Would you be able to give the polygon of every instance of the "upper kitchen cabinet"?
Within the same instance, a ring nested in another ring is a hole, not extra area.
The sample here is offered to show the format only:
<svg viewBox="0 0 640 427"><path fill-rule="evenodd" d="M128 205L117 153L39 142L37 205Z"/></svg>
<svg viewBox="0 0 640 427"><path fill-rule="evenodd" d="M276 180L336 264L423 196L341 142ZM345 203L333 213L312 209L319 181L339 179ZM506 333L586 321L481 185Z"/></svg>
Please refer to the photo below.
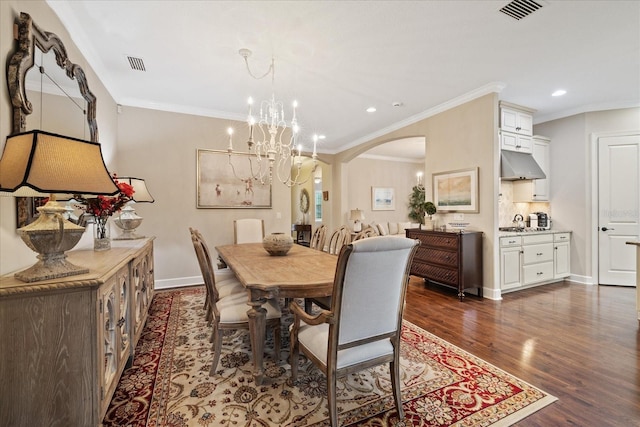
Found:
<svg viewBox="0 0 640 427"><path fill-rule="evenodd" d="M526 153L532 153L533 114L534 110L500 101L500 133L501 149Z"/></svg>
<svg viewBox="0 0 640 427"><path fill-rule="evenodd" d="M522 135L533 136L533 110L504 102L500 102L500 127L503 132L511 132Z"/></svg>
<svg viewBox="0 0 640 427"><path fill-rule="evenodd" d="M513 196L514 202L528 202L549 201L550 175L550 139L542 136L532 136L532 151L533 157L546 176L546 179L539 179L520 181L515 181L513 185Z"/></svg>

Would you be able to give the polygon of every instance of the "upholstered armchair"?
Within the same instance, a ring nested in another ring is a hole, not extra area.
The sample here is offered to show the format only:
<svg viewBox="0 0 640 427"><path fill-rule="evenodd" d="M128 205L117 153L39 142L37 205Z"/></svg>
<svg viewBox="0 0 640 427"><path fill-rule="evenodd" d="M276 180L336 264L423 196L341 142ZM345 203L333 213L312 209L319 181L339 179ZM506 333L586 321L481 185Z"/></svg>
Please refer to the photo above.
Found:
<svg viewBox="0 0 640 427"><path fill-rule="evenodd" d="M293 382L297 380L299 351L321 369L327 378L328 403L331 426L338 427L336 392L337 379L357 371L386 363L390 364L391 379L396 408L401 420L404 416L401 399L399 369L400 337L404 301L411 262L419 242L411 239L386 236L379 236L360 240L343 247L339 255L330 307L316 315L307 314L295 301L289 306L295 318L291 328L291 371Z"/></svg>

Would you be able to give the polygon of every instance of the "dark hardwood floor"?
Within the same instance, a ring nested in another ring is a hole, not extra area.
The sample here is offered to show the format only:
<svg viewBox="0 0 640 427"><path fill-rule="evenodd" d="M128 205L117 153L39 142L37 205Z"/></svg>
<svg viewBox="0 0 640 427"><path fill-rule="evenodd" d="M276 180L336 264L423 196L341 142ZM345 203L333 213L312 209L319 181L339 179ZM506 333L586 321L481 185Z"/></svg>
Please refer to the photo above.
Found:
<svg viewBox="0 0 640 427"><path fill-rule="evenodd" d="M637 318L635 303L635 288L585 285L563 282L533 288L503 295L503 301L494 301L469 295L460 303L454 291L435 285L425 285L422 279L411 277L404 314L405 319L558 398L559 400L524 419L516 425L545 427L556 426L640 426L640 324Z"/></svg>

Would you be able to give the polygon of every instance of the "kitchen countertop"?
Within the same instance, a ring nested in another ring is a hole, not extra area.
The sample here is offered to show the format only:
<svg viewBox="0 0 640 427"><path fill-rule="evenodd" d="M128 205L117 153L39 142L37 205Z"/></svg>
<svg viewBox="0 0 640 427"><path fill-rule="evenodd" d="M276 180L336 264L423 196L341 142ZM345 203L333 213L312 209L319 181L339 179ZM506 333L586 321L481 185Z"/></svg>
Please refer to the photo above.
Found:
<svg viewBox="0 0 640 427"><path fill-rule="evenodd" d="M548 230L530 231L499 231L498 234L499 237L523 236L530 235L549 234L564 233L571 233L571 230L553 229Z"/></svg>

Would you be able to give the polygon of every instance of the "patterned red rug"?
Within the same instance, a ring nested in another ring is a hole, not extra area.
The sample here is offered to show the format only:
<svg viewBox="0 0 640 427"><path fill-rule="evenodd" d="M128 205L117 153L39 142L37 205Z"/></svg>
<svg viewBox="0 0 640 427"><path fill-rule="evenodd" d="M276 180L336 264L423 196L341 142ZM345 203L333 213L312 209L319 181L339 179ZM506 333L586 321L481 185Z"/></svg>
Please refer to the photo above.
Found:
<svg viewBox="0 0 640 427"><path fill-rule="evenodd" d="M247 331L239 331L225 335L217 375L209 377L211 354L209 339L211 330L203 319L204 287L184 290L157 292L151 305L149 317L138 345L132 366L123 373L104 421L104 426L132 427L193 426L327 426L326 385L323 374L305 360L301 362L298 386L291 385L288 362L288 350L284 347L279 363L270 354L265 357L267 385L255 386L251 375L250 346ZM401 367L402 389L405 413L404 423L399 423L391 395L388 367L379 367L351 375L338 384L338 404L341 425L376 426L404 425L409 426L508 426L553 402L555 398L406 321L403 325ZM288 320L283 327L283 343L288 343ZM272 336L265 348L272 349Z"/></svg>

